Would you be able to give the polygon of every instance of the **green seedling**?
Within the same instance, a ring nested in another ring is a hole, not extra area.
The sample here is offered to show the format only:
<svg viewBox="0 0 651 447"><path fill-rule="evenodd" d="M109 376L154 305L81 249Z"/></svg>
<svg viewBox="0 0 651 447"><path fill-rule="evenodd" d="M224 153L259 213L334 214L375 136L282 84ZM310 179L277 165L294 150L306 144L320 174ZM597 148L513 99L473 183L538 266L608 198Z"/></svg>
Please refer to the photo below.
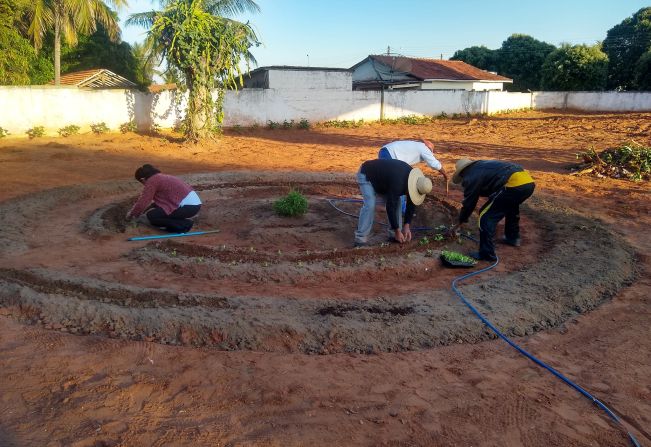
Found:
<svg viewBox="0 0 651 447"><path fill-rule="evenodd" d="M425 236L420 239L418 243L422 246L427 245L430 243L430 239L429 238Z"/></svg>
<svg viewBox="0 0 651 447"><path fill-rule="evenodd" d="M440 241L444 240L444 235L439 233L435 235L434 238L435 241Z"/></svg>
<svg viewBox="0 0 651 447"><path fill-rule="evenodd" d="M478 262L475 259L457 252L453 251L444 250L440 253L446 261L455 262L474 265Z"/></svg>

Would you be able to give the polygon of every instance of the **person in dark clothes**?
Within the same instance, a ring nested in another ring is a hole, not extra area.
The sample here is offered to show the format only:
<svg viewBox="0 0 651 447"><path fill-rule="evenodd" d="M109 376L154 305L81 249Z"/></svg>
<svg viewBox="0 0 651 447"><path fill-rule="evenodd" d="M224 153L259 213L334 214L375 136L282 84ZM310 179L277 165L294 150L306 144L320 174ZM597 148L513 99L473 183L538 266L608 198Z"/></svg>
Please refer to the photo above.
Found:
<svg viewBox="0 0 651 447"><path fill-rule="evenodd" d="M389 222L395 241L402 243L410 241L412 237L410 229L410 223L414 213L415 207L423 203L426 194L432 190L431 180L424 176L420 169L412 167L403 161L390 159L376 159L363 162L357 175L357 179L364 202L359 216L358 227L355 233L355 247L368 246L368 238L371 232L374 220L375 212L376 194L384 195L386 202L386 210ZM408 197L404 219L404 225L402 224L400 198L403 194Z"/></svg>
<svg viewBox="0 0 651 447"><path fill-rule="evenodd" d="M193 189L179 178L164 174L150 164L146 164L136 170L135 175L136 180L143 184L144 188L139 198L126 216L127 220L138 217L144 212L152 226L161 227L172 233L186 233L193 227L193 222L190 218L198 214L201 207L201 200Z"/></svg>
<svg viewBox="0 0 651 447"><path fill-rule="evenodd" d="M475 208L480 196L489 198L482 206L479 213L480 243L478 252L468 254L479 260L496 261L494 238L498 222L505 217L505 233L504 242L513 246L520 246L519 206L533 194L536 185L529 173L520 166L512 163L494 160L483 160L475 161L465 158L457 161L455 172L452 179L453 184L462 184L464 192L463 206L460 212L458 223L450 229L456 233L468 219Z"/></svg>

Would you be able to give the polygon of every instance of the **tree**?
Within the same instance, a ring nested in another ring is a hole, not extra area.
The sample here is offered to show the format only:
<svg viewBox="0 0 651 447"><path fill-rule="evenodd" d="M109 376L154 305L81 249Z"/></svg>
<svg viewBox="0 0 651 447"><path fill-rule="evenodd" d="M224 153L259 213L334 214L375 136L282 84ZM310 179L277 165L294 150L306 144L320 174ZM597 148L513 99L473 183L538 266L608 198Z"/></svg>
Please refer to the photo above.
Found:
<svg viewBox="0 0 651 447"><path fill-rule="evenodd" d="M98 24L96 31L90 35L78 35L78 43L75 47L63 46L61 57L61 72L64 73L95 68L105 68L130 80L137 83L138 60L133 53L132 48L127 42L111 39L104 25Z"/></svg>
<svg viewBox="0 0 651 447"><path fill-rule="evenodd" d="M498 51L499 65L499 72L505 76L512 78L514 82L506 88L509 90L516 91L536 90L541 88L541 70L546 57L556 48L552 45L538 40L530 36L521 34L514 34L503 42L501 47Z"/></svg>
<svg viewBox="0 0 651 447"><path fill-rule="evenodd" d="M246 11L254 12L259 10L257 4L251 0L170 0L162 11L155 11L131 15L127 23L149 27L146 43L154 52L164 58L169 66L181 76L185 88L188 92L188 104L183 128L187 139L196 140L213 135L221 131L221 124L223 120L223 101L225 88L235 88L242 84L241 61L247 63L254 61L249 49L258 43L256 35L248 23L241 23L224 17ZM217 98L213 101L212 90L217 89Z"/></svg>
<svg viewBox="0 0 651 447"><path fill-rule="evenodd" d="M639 90L651 90L651 48L640 57L635 67L635 72L634 82L636 86Z"/></svg>
<svg viewBox="0 0 651 447"><path fill-rule="evenodd" d="M624 90L636 89L634 70L640 58L651 46L651 6L641 9L631 17L626 18L619 24L609 30L603 44L603 50L609 57L608 87L613 89Z"/></svg>
<svg viewBox="0 0 651 447"><path fill-rule="evenodd" d="M49 30L54 32L54 60L55 84L60 85L61 62L61 38L71 46L77 45L78 33L85 34L90 34L95 31L98 23L103 25L111 38L116 39L120 32L115 13L101 0L35 0L29 30L29 34L38 50L42 47L45 35ZM110 0L112 5L117 8L128 5L126 0Z"/></svg>
<svg viewBox="0 0 651 447"><path fill-rule="evenodd" d="M47 60L38 56L28 40L21 33L21 18L25 10L25 6L12 0L0 0L0 48L2 48L2 55L0 59L0 84L9 85L20 85L46 83L50 78L53 71L52 65Z"/></svg>
<svg viewBox="0 0 651 447"><path fill-rule="evenodd" d="M601 50L600 45L591 46L563 44L560 48L556 49L547 56L542 68L542 87L546 90L576 91L581 90L603 90L606 85L608 66L608 56Z"/></svg>
<svg viewBox="0 0 651 447"><path fill-rule="evenodd" d="M145 44L139 43L135 43L131 48L133 56L136 62L136 67L134 81L141 86L149 86L152 82L155 72L155 68L158 64L158 59L150 51Z"/></svg>
<svg viewBox="0 0 651 447"><path fill-rule="evenodd" d="M494 72L498 72L498 55L496 50L491 50L484 46L473 46L461 50L457 50L450 59L453 60L459 60L482 69Z"/></svg>

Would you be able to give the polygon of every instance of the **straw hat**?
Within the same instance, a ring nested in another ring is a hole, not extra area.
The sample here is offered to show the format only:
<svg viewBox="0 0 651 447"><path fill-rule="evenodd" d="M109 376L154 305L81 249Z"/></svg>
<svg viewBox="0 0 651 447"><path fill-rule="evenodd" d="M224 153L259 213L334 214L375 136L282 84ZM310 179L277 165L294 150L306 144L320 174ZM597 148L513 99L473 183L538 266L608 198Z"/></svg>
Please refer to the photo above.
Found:
<svg viewBox="0 0 651 447"><path fill-rule="evenodd" d="M461 174L464 169L476 161L471 160L467 158L462 158L456 162L455 171L452 178L452 182L455 184L458 184L462 182Z"/></svg>
<svg viewBox="0 0 651 447"><path fill-rule="evenodd" d="M411 201L416 205L422 204L426 196L432 189L432 183L430 179L425 176L419 168L413 168L410 172L408 179L408 190Z"/></svg>

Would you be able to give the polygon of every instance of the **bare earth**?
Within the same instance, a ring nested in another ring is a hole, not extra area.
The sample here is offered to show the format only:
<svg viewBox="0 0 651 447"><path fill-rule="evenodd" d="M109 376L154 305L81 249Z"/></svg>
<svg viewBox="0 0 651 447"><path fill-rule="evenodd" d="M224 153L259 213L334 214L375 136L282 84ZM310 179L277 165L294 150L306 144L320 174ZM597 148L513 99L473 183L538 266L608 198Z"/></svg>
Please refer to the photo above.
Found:
<svg viewBox="0 0 651 447"><path fill-rule="evenodd" d="M354 174L362 161L375 157L382 144L395 139L431 138L449 173L458 157L508 159L531 170L538 188L523 211L523 247L498 246L499 267L462 286L465 295L509 336L614 409L643 445L651 445L650 213L650 184L568 175L576 153L592 146L599 150L631 140L651 146L651 114L572 114L529 112L487 118L440 120L428 126L369 125L355 129L270 130L260 129L231 130L217 142L186 146L173 138L115 134L32 140L0 140L0 446L262 446L343 445L430 446L627 446L627 437L599 408L492 336L449 289L458 271L442 269L436 255L442 249L471 250L472 242L433 241L436 231L419 233L417 240L406 246L384 246L384 229L376 225L373 248L350 249L356 220L335 210L326 199L357 197ZM120 217L140 191L132 178L135 168L146 161L190 181L206 201L195 229L221 229L217 234L158 242L126 242L128 236L157 233L146 225L125 226ZM448 198L440 176L434 172L435 194L419 210L415 224L431 228L452 223L462 191L451 188ZM270 208L273 201L291 187L301 188L310 201L310 212L301 219L279 219ZM360 204L340 201L337 205L353 215Z"/></svg>

